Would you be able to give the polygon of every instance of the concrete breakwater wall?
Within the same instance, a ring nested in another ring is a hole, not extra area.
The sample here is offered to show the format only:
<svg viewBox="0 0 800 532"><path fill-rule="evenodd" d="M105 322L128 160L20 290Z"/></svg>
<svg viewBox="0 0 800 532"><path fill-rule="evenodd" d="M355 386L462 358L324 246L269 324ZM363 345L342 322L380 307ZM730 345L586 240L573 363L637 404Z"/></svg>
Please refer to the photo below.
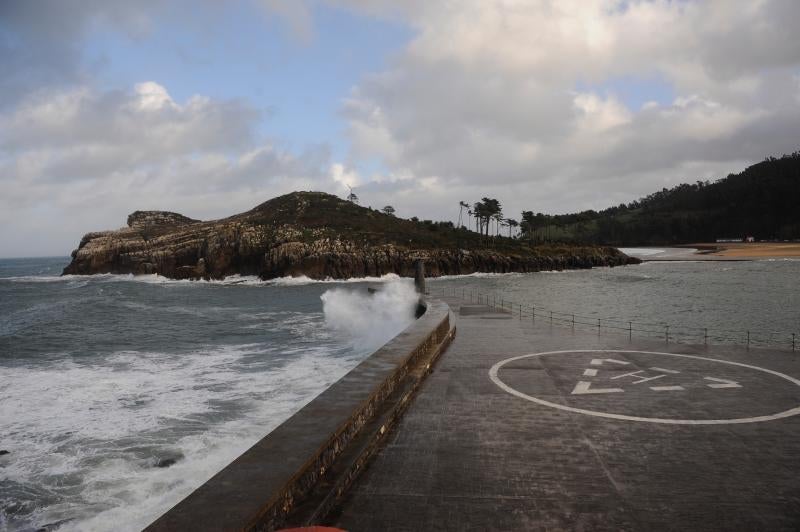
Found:
<svg viewBox="0 0 800 532"><path fill-rule="evenodd" d="M148 527L146 531L187 530L201 531L222 530L265 531L288 526L298 526L321 522L364 467L387 433L406 408L412 395L455 333L448 306L444 302L433 300L425 303L426 311L409 327L382 347Z"/></svg>

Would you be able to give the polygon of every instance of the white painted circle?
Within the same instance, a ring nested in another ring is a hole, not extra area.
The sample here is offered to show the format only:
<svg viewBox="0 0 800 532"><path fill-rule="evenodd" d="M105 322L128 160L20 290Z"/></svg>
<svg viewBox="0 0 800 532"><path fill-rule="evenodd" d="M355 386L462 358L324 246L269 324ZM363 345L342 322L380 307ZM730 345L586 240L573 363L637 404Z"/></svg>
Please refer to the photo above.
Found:
<svg viewBox="0 0 800 532"><path fill-rule="evenodd" d="M489 375L492 381L503 390L517 397L545 406L561 410L593 416L611 419L665 424L686 425L715 425L752 423L776 420L793 416L800 414L800 406L774 414L744 418L724 419L675 419L642 417L596 411L567 406L540 399L523 393L505 384L498 376L498 372L504 365L518 360L549 355L561 355L587 353L622 353L660 355L701 360L731 365L750 369L770 374L786 380L800 387L800 380L779 372L756 366L737 362L721 360L702 356L674 353L626 350L564 350L527 354L506 359L494 364L489 371Z"/></svg>

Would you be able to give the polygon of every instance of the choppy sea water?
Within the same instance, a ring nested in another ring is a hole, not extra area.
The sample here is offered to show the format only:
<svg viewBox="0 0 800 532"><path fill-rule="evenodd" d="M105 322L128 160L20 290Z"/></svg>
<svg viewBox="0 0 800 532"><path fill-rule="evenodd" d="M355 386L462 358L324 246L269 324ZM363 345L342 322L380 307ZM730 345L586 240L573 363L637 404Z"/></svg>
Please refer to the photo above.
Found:
<svg viewBox="0 0 800 532"><path fill-rule="evenodd" d="M356 283L320 283L298 278L268 283L250 278L230 278L222 282L177 282L154 276L58 276L67 258L0 260L0 450L9 452L0 456L0 530L139 530L168 509L356 365L363 358L412 322L416 299L411 282L391 277ZM370 296L365 286L381 283L382 290Z"/></svg>
<svg viewBox="0 0 800 532"><path fill-rule="evenodd" d="M632 266L524 274L479 274L430 280L428 284L432 290L455 290L459 295L488 294L492 303L523 303L528 320L531 306L535 307L537 315L547 320L551 309L563 326L574 313L577 319L593 326L601 319L603 331L627 334L628 322L633 322L634 335L646 337L663 337L667 324L671 341L703 343L706 328L709 342L745 345L750 330L751 345L791 350L793 332L800 352L800 259L770 259L754 261L677 261L649 262Z"/></svg>

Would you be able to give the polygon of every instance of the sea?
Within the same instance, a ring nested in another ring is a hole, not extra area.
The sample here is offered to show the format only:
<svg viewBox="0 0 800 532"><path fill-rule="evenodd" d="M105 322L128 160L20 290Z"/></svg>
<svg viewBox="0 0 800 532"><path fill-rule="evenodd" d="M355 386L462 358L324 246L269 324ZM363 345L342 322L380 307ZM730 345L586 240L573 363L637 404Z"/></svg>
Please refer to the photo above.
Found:
<svg viewBox="0 0 800 532"><path fill-rule="evenodd" d="M394 276L341 282L291 278L270 281L234 276L221 281L175 281L156 276L107 275L60 276L69 258L0 259L0 531L141 530L412 322L416 299L411 280ZM454 276L427 280L431 294L456 294L513 307L522 304L526 320L532 307L540 320L576 315L578 323L600 323L607 334L659 334L667 324L673 341L744 344L747 331L753 344L791 352L791 333L800 336L800 260L776 259L740 262L655 261L633 266L524 274Z"/></svg>

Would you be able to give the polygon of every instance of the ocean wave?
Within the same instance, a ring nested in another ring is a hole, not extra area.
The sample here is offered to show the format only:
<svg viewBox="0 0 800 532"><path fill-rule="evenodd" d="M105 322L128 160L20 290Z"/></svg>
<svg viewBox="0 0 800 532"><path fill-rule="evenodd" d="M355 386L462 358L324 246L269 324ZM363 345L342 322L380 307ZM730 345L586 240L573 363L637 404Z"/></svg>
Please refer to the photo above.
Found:
<svg viewBox="0 0 800 532"><path fill-rule="evenodd" d="M431 282L462 279L479 278L498 278L517 277L526 275L525 273L517 272L498 273L482 272L477 272L469 274L449 275L427 278L426 281Z"/></svg>
<svg viewBox="0 0 800 532"><path fill-rule="evenodd" d="M79 281L84 282L80 286L85 286L87 281L104 282L137 282L149 284L168 285L181 285L185 286L196 285L220 285L224 286L233 285L260 286L298 286L322 283L326 284L376 282L382 283L396 280L402 278L396 274L391 273L380 276L364 277L341 279L328 278L324 279L313 279L304 275L298 276L290 276L265 280L255 276L244 276L236 274L221 279L203 280L192 280L186 279L180 280L172 279L156 274L139 275L127 274L112 274L108 274L51 276L41 275L0 277L0 281L27 283L75 283Z"/></svg>
<svg viewBox="0 0 800 532"><path fill-rule="evenodd" d="M666 249L642 248L619 248L619 250L627 255L631 255L648 256L665 253Z"/></svg>
<svg viewBox="0 0 800 532"><path fill-rule="evenodd" d="M414 321L419 297L410 278L388 283L375 293L370 295L366 290L353 290L340 287L327 290L321 297L326 325L333 331L337 332L349 339L357 350L370 351L376 349L401 332Z"/></svg>
<svg viewBox="0 0 800 532"><path fill-rule="evenodd" d="M100 364L66 360L47 366L0 368L0 428L4 435L3 448L12 452L3 459L3 476L21 488L13 494L23 505L31 493L26 488L40 486L52 495L53 504L44 504L20 521L21 515L5 525L23 528L67 520L58 530L141 530L352 368L360 359L354 355L334 356L325 345L283 350L266 344L212 346L183 354L121 350L110 355ZM164 456L178 460L167 469L153 467ZM251 365L271 361L259 370Z"/></svg>

